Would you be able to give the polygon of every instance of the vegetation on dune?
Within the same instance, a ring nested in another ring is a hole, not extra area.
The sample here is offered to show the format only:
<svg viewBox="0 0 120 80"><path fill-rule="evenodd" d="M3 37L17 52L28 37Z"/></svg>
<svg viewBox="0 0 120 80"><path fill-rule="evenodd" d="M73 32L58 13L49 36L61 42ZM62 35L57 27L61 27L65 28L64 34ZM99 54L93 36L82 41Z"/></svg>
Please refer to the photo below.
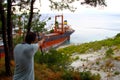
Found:
<svg viewBox="0 0 120 80"><path fill-rule="evenodd" d="M55 79L60 80L87 80L85 79L90 80L100 80L100 78L101 78L99 74L93 74L89 71L80 72L75 70L74 69L69 67L69 63L71 62L70 57L70 56L60 53L55 50L53 50L49 52L44 54L45 55L42 55L38 52L35 56L35 77L36 75L35 79L38 80L57 80ZM60 55L61 55L60 57L56 57ZM37 58L39 57L37 56L43 56L41 57ZM53 54L50 53L52 52ZM54 53L55 51L55 55Z"/></svg>
<svg viewBox="0 0 120 80"><path fill-rule="evenodd" d="M110 47L106 52L106 57L107 57L111 58L113 54L114 54L112 49Z"/></svg>
<svg viewBox="0 0 120 80"><path fill-rule="evenodd" d="M63 48L62 48L57 51L67 54L70 53L68 54L79 53L84 53L88 51L92 51L90 50L95 51L99 50L103 47L108 47L109 48L113 46L117 46L117 48L120 48L120 33L118 34L113 38L109 38L104 40L92 42L80 44L81 45L73 45Z"/></svg>
<svg viewBox="0 0 120 80"><path fill-rule="evenodd" d="M93 74L89 71L87 71L81 72L77 71L70 69L72 70L63 69L65 68L59 68L59 71L57 67L54 67L54 70L50 68L47 68L49 67L45 64L36 64L35 62L35 80L100 80L100 78L101 78L99 74ZM53 71L56 69L57 69L57 71Z"/></svg>
<svg viewBox="0 0 120 80"><path fill-rule="evenodd" d="M76 72L73 68L69 67L70 62L71 64L71 60L70 56L62 53L60 53L57 51L53 49L48 52L43 54L43 55L38 51L35 55L35 80L87 80L85 79L90 80L100 80L100 75L98 74L92 74L91 72L87 71L81 72L77 71ZM10 80L13 78L11 77L5 77L5 70L3 69L4 67L4 60L1 60L2 65L1 63L0 68L1 66L0 70L1 80ZM14 73L14 62L11 63L12 73Z"/></svg>
<svg viewBox="0 0 120 80"><path fill-rule="evenodd" d="M72 60L70 59L70 55L66 54L60 53L54 49L52 49L48 52L46 52L42 54L42 53L38 51L35 56L35 62L39 64L46 64L48 68L50 68L54 70L61 69L61 68L66 69L67 69L69 64L70 64Z"/></svg>

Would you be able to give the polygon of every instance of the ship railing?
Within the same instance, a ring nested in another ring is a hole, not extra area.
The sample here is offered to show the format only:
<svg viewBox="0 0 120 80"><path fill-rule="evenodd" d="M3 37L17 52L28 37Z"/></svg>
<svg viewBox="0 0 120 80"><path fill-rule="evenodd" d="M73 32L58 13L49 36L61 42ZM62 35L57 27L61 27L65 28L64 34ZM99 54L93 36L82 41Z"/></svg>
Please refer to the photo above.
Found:
<svg viewBox="0 0 120 80"><path fill-rule="evenodd" d="M71 29L69 25L64 25L63 29L62 30L62 25L61 27L60 23L56 29L57 32L65 32Z"/></svg>

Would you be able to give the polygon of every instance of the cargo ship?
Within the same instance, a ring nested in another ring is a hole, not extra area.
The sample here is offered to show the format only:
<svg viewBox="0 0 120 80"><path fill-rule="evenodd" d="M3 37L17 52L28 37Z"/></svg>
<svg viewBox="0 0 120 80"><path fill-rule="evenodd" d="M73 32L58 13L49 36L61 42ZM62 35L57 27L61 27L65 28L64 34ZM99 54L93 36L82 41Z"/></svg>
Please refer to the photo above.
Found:
<svg viewBox="0 0 120 80"><path fill-rule="evenodd" d="M70 40L70 35L75 31L68 25L67 24L67 20L65 20L63 19L63 15L56 15L55 18L55 22L53 30L51 31L54 31L48 34L45 34L44 37L45 37L45 41L41 48L43 49L41 50L45 50L43 51L48 50L50 50L48 49L57 47L62 44L65 43L65 42Z"/></svg>

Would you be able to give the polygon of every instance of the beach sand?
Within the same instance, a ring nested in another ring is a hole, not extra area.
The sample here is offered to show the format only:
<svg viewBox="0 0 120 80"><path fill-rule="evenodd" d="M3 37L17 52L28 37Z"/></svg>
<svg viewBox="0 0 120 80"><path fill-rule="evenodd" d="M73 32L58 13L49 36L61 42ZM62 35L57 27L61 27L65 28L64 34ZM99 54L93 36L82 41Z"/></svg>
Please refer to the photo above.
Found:
<svg viewBox="0 0 120 80"><path fill-rule="evenodd" d="M107 49L103 48L102 49L94 52L95 51L88 52L90 53L83 54L79 54L75 53L72 57L73 58L79 57L79 59L75 61L71 64L72 67L77 70L79 69L79 71L90 71L95 74L99 73L101 76L101 80L120 80L120 59L116 60L112 58L105 58L105 53ZM114 53L113 57L120 57L120 50L115 50Z"/></svg>

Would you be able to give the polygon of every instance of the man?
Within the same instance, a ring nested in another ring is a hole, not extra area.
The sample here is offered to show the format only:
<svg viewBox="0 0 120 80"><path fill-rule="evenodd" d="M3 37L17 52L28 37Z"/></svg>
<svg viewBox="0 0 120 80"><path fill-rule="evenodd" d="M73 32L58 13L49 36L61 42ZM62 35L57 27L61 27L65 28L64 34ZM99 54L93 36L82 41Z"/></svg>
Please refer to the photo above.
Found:
<svg viewBox="0 0 120 80"><path fill-rule="evenodd" d="M44 39L43 38L40 42L39 40L38 43L35 43L37 38L36 34L32 32L30 32L26 35L25 40L25 42L23 43L21 43L17 45L16 46L14 49L14 54L15 66L15 70L13 80L34 80L34 55L37 51L39 47L43 44Z"/></svg>

